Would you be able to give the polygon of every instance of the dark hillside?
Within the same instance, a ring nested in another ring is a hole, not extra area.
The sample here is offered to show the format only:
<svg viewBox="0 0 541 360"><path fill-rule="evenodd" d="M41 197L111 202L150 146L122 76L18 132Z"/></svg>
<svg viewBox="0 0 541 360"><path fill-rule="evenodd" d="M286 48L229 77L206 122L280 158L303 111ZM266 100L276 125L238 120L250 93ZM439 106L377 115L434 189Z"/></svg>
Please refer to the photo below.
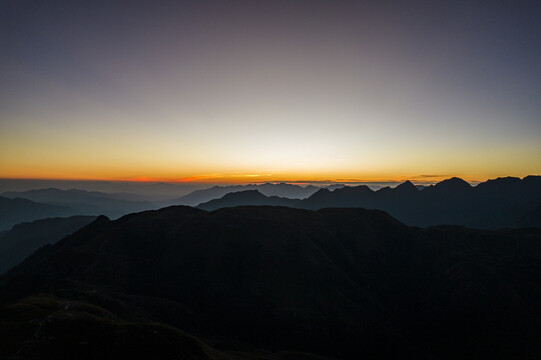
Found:
<svg viewBox="0 0 541 360"><path fill-rule="evenodd" d="M477 231L459 227L409 228L383 212L359 209L326 209L315 211L277 207L237 207L208 212L186 207L172 207L125 216L113 222L103 216L55 245L45 247L0 278L0 295L5 305L27 296L43 293L100 307L126 322L160 322L208 340L212 347L228 352L239 350L253 357L258 350L302 352L343 359L360 358L464 359L493 358L532 358L541 351L539 343L541 314L537 305L541 300L541 232L534 229L491 231Z"/></svg>

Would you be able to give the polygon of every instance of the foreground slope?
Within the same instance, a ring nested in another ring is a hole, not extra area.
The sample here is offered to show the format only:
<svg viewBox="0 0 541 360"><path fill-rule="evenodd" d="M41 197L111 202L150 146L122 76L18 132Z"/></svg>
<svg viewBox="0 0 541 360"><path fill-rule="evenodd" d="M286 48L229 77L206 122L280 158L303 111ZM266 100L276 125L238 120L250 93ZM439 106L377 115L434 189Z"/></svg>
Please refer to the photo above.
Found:
<svg viewBox="0 0 541 360"><path fill-rule="evenodd" d="M359 209L326 209L315 211L277 207L238 207L209 212L185 207L171 207L127 216L113 222L103 216L55 245L45 247L0 278L0 299L11 320L0 329L4 333L16 329L5 356L25 347L30 335L47 316L35 315L33 328L25 330L30 310L24 305L28 296L54 297L67 327L77 316L64 307L73 301L111 313L119 324L147 323L134 336L158 353L164 349L147 336L147 324L157 323L197 336L222 356L243 356L254 359L266 352L282 354L286 351L302 352L340 359L362 358L534 358L541 350L539 343L541 316L538 305L541 299L541 233L534 229L491 231L476 231L457 227L409 228L382 212ZM73 333L38 337L30 353L44 355L51 344L100 343L98 338L89 338L83 320ZM77 345L74 349L66 347L62 356L76 356ZM106 347L99 356L113 357ZM102 326L105 331L114 332L107 323ZM100 312L95 321L108 317ZM12 306L20 306L21 312L13 312Z"/></svg>

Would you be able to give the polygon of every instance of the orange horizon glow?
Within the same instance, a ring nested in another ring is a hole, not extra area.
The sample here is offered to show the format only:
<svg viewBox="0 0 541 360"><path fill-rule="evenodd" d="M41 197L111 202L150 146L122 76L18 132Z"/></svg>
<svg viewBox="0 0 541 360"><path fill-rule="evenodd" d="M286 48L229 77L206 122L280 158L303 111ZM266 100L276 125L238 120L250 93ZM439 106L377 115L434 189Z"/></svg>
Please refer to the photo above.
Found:
<svg viewBox="0 0 541 360"><path fill-rule="evenodd" d="M386 177L365 177L361 178L347 177L315 177L311 178L305 177L270 176L266 175L248 174L236 174L232 175L216 174L204 174L187 177L173 178L175 177L157 177L143 176L126 178L90 177L45 177L41 176L23 177L0 177L0 180L43 180L66 181L87 181L137 183L162 183L209 184L222 184L226 185L241 184L272 183L288 183L300 185L319 184L332 184L336 183L345 184L368 183L401 183L409 180L410 181L417 184L434 184L453 177L457 177L471 183L477 183L500 177L504 177L511 176L521 178L530 175L538 175L540 174L485 176L480 176L464 174L432 175L421 175Z"/></svg>

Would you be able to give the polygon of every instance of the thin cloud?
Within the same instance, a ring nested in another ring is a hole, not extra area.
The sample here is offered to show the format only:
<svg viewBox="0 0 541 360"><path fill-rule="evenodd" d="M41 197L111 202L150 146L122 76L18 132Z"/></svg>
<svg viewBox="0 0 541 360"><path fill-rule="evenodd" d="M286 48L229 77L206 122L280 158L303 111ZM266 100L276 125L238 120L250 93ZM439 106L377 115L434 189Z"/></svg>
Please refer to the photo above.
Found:
<svg viewBox="0 0 541 360"><path fill-rule="evenodd" d="M431 174L429 175L419 175L416 177L423 178L435 178L448 177L452 175L444 174Z"/></svg>

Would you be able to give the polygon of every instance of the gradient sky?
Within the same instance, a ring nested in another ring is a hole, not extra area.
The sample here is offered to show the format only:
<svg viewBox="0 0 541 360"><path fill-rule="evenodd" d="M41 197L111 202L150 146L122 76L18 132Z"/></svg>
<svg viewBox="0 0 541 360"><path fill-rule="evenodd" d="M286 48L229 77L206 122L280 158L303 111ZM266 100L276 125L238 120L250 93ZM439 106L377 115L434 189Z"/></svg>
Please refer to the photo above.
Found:
<svg viewBox="0 0 541 360"><path fill-rule="evenodd" d="M250 182L272 180L365 180L439 179L457 175L470 180L541 173L541 1L275 1L149 1L145 2L4 0L0 5L0 178L26 178L212 181Z"/></svg>

